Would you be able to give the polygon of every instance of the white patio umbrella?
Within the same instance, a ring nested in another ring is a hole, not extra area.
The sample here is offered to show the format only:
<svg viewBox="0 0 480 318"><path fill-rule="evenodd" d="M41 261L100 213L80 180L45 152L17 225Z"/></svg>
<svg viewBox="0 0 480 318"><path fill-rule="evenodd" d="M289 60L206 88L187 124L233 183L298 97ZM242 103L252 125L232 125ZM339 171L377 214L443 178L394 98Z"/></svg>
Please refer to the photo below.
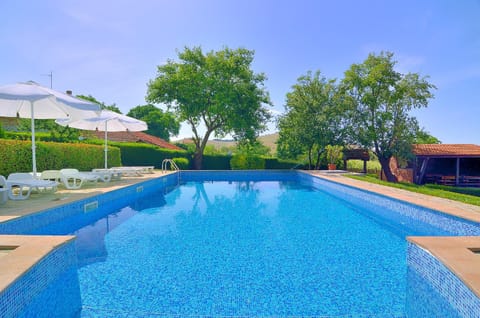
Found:
<svg viewBox="0 0 480 318"><path fill-rule="evenodd" d="M102 110L99 115L94 117L75 120L76 119L57 119L56 123L60 125L84 130L105 131L105 169L108 169L108 132L129 131L143 131L148 129L147 124L143 121L108 110Z"/></svg>
<svg viewBox="0 0 480 318"><path fill-rule="evenodd" d="M94 116L100 112L100 106L51 89L40 85L34 82L27 82L0 86L0 116L5 117L10 117L31 118L32 146L32 169L35 177L37 172L36 163L35 129L34 122L35 119L81 118Z"/></svg>

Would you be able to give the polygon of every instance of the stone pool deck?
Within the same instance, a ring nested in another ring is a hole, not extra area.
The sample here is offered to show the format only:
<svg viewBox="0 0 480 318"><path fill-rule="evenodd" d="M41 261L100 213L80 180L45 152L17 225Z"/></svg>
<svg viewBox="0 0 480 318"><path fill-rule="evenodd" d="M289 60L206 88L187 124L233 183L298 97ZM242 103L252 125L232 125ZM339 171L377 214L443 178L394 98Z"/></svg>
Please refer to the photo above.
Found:
<svg viewBox="0 0 480 318"><path fill-rule="evenodd" d="M418 245L427 250L437 258L459 278L480 298L480 236L463 236L461 237L408 237L407 240ZM442 212L476 222L480 223L480 207L446 199L426 195L358 180L346 177L341 171L334 172L322 171L309 171L304 173L306 173L331 181L376 193Z"/></svg>

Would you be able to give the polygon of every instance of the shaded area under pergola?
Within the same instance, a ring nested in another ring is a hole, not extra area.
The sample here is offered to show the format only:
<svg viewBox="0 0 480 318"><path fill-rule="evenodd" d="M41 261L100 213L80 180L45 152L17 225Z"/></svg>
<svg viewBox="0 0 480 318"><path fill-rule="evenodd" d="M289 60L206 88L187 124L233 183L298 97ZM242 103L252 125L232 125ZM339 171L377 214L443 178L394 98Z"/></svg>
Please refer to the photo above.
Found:
<svg viewBox="0 0 480 318"><path fill-rule="evenodd" d="M364 149L354 148L352 149L344 149L343 152L343 160L345 169L346 171L348 159L349 160L362 160L363 162L363 173L367 173L367 161L371 160L370 159L370 156L368 150Z"/></svg>
<svg viewBox="0 0 480 318"><path fill-rule="evenodd" d="M472 144L427 144L423 145L413 145L412 151L416 158L414 165L414 182L418 184L430 183L457 186L480 186L480 146Z"/></svg>

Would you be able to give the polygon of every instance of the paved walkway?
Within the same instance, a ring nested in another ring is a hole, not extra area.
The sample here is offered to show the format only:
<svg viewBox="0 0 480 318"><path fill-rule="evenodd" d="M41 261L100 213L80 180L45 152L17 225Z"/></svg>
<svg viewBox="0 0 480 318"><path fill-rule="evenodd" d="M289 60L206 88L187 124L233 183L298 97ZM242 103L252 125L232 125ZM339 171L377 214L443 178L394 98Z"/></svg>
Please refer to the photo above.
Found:
<svg viewBox="0 0 480 318"><path fill-rule="evenodd" d="M480 206L471 205L456 201L412 192L406 190L380 185L345 177L342 172L314 171L307 171L306 173L320 177L324 179L377 193L421 206L453 215L480 223Z"/></svg>

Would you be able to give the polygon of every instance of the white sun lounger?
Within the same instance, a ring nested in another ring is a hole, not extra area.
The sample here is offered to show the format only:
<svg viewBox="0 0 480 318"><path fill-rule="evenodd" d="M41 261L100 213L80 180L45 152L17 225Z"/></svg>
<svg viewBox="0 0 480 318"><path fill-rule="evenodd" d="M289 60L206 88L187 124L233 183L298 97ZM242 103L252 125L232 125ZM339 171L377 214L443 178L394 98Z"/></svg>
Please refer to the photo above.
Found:
<svg viewBox="0 0 480 318"><path fill-rule="evenodd" d="M65 188L70 189L80 189L85 182L89 182L96 183L100 178L98 175L87 172L81 172L76 169L62 169L58 172L60 172L60 179Z"/></svg>
<svg viewBox="0 0 480 318"><path fill-rule="evenodd" d="M122 173L122 175L127 176L142 176L145 170L140 167L134 167L126 166L124 167L113 167L109 169L109 170Z"/></svg>
<svg viewBox="0 0 480 318"><path fill-rule="evenodd" d="M154 166L133 166L130 168L134 168L139 169L144 173L148 173L152 174L154 170Z"/></svg>
<svg viewBox="0 0 480 318"><path fill-rule="evenodd" d="M8 190L8 195L9 199L14 200L24 200L28 198L33 190L40 192L44 191L48 191L55 192L57 189L58 183L54 181L42 180L35 179L31 174L27 173L13 173L8 176L6 183L6 187Z"/></svg>
<svg viewBox="0 0 480 318"><path fill-rule="evenodd" d="M2 175L0 175L0 205L3 204L5 204L8 200L8 194L10 190L10 189L4 176Z"/></svg>
<svg viewBox="0 0 480 318"><path fill-rule="evenodd" d="M121 171L116 171L109 169L92 169L92 173L100 175L102 177L101 181L108 182L111 180L120 180L122 175ZM108 179L108 180L105 179L109 178Z"/></svg>

